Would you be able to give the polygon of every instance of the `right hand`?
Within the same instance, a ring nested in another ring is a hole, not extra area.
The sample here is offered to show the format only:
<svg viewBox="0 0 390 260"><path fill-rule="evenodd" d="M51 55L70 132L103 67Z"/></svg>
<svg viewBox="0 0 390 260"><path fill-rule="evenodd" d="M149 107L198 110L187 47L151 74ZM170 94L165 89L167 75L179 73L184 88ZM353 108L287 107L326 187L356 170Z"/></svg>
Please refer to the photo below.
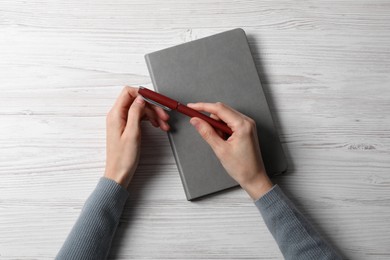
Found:
<svg viewBox="0 0 390 260"><path fill-rule="evenodd" d="M257 136L256 125L254 120L222 103L219 102L215 103L190 103L186 105L193 109L210 113L212 118L224 121L231 129L234 133L225 141L208 122L196 117L191 118L190 122L197 130L202 137L211 147L225 169L230 176L239 183L242 188L255 200L258 199L271 189L273 185L266 172L263 162Z"/></svg>

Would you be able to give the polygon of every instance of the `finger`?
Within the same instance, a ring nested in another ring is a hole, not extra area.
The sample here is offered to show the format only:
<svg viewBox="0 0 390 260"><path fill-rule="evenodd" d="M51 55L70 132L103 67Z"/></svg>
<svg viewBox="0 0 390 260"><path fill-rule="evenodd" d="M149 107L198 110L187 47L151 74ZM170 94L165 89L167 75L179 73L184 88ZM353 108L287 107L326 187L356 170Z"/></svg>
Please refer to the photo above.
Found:
<svg viewBox="0 0 390 260"><path fill-rule="evenodd" d="M210 146L214 151L217 155L219 152L224 146L225 145L223 139L219 136L211 125L205 121L199 118L195 117L191 118L190 122L196 129L201 136Z"/></svg>
<svg viewBox="0 0 390 260"><path fill-rule="evenodd" d="M139 94L131 105L130 108L128 112L127 122L126 126L125 131L126 132L134 134L138 134L140 130L140 122L145 113L145 102L143 98L142 98Z"/></svg>
<svg viewBox="0 0 390 260"><path fill-rule="evenodd" d="M156 106L149 104L146 105L148 106L150 105L151 109L153 109L159 118L160 118L165 121L167 121L169 119L169 115L168 114L165 110L160 107Z"/></svg>
<svg viewBox="0 0 390 260"><path fill-rule="evenodd" d="M226 138L226 136L224 132L219 129L215 128L214 128L219 136L223 139L225 140ZM219 117L214 114L210 114L210 117L218 121L221 121Z"/></svg>
<svg viewBox="0 0 390 260"><path fill-rule="evenodd" d="M148 103L146 103L145 111L145 115L143 119L148 120L149 120L154 127L160 127L163 131L167 131L170 129L169 125L166 121L169 119L169 115L164 112L166 111L162 111L156 112L156 110L151 107L148 106ZM161 113L161 112L165 113L165 115ZM153 106L156 108L159 108L157 107ZM160 115L158 114L156 113L160 113Z"/></svg>
<svg viewBox="0 0 390 260"><path fill-rule="evenodd" d="M113 109L117 109L118 110L127 112L130 106L134 100L137 95L138 91L136 88L125 86L122 90L114 105Z"/></svg>
<svg viewBox="0 0 390 260"><path fill-rule="evenodd" d="M233 109L227 105L220 102L214 103L205 103L202 102L198 103L191 103L187 104L187 106L196 110L206 111L207 112L211 113L217 116L223 121L231 128L235 127L239 125L240 125L243 120L243 115L237 111Z"/></svg>
<svg viewBox="0 0 390 260"><path fill-rule="evenodd" d="M109 112L106 119L107 123L107 129L113 134L115 133L116 135L121 136L125 128L128 114L128 110L135 97L133 95L136 91L136 89L129 87L124 87L115 102L115 103Z"/></svg>
<svg viewBox="0 0 390 260"><path fill-rule="evenodd" d="M147 106L147 104L146 103L144 117L143 116L142 120L146 120L150 121L151 124L155 127L159 127L159 123L157 119L158 116L154 110Z"/></svg>
<svg viewBox="0 0 390 260"><path fill-rule="evenodd" d="M164 131L169 131L170 127L168 123L165 121L159 118L157 118L159 124L161 129Z"/></svg>
<svg viewBox="0 0 390 260"><path fill-rule="evenodd" d="M159 126L164 131L169 131L170 127L168 123L167 124L167 120L169 120L169 116L165 111L165 110L160 107L152 105L148 103L147 106L148 108L150 105L150 108L156 116L156 120L158 124L157 128Z"/></svg>

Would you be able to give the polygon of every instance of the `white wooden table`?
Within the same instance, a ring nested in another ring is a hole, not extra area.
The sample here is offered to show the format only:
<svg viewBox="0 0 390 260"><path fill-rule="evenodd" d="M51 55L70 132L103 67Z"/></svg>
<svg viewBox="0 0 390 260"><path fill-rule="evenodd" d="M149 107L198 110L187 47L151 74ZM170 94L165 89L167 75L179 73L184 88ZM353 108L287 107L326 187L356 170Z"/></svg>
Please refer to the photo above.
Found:
<svg viewBox="0 0 390 260"><path fill-rule="evenodd" d="M0 0L0 259L53 259L75 221L86 199L103 173L105 157L105 116L123 85L151 85L143 54L241 26L246 31L290 165L290 172L276 180L318 230L348 259L390 259L390 247L390 6L387 0L297 1L156 1L109 0L86 1L80 0L42 1ZM130 188L131 196L124 211L111 254L111 259L281 259L282 255L252 202L242 190L235 189L195 202L186 201L167 136L145 122L140 166Z"/></svg>

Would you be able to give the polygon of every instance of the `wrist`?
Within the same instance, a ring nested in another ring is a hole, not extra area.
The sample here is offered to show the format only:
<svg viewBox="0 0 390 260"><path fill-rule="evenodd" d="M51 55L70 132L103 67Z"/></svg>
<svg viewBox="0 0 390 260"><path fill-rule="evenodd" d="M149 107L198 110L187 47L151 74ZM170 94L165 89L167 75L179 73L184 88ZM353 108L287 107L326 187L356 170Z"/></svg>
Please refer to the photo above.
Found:
<svg viewBox="0 0 390 260"><path fill-rule="evenodd" d="M256 174L254 178L251 179L240 185L248 194L253 200L257 200L260 198L270 190L272 189L273 185L272 181L271 181L266 173L259 173L261 174Z"/></svg>
<svg viewBox="0 0 390 260"><path fill-rule="evenodd" d="M109 171L106 169L104 174L104 178L105 177L114 181L126 189L127 189L128 185L129 185L131 178L126 174L118 174L111 171Z"/></svg>

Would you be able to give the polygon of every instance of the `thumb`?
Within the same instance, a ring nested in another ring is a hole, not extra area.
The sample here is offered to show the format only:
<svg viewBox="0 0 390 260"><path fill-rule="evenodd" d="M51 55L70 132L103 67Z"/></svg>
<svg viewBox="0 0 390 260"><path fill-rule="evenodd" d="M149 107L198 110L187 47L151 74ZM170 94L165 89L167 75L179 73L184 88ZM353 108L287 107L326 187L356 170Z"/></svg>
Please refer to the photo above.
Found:
<svg viewBox="0 0 390 260"><path fill-rule="evenodd" d="M224 143L223 139L219 136L212 126L205 121L199 118L195 117L191 118L190 122L196 129L201 136L211 147L214 151L216 154L216 150L223 147Z"/></svg>
<svg viewBox="0 0 390 260"><path fill-rule="evenodd" d="M133 131L139 128L141 119L144 115L145 111L145 101L139 94L135 99L131 105L129 110L128 113L126 128L127 129L131 131Z"/></svg>

